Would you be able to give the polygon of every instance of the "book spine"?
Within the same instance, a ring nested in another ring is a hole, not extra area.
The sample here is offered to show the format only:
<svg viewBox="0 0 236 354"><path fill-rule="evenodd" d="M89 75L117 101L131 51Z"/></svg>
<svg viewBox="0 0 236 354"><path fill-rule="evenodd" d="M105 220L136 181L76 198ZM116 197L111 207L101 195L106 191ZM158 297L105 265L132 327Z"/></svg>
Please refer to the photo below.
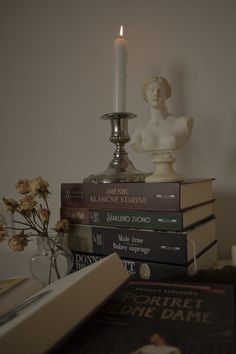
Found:
<svg viewBox="0 0 236 354"><path fill-rule="evenodd" d="M81 225L76 224L70 226L70 230L67 236L67 243L70 250L105 255L117 252L120 257L145 260L163 263L186 265L191 261L212 242L216 239L215 228L215 218L212 219L184 232L164 231L141 229L115 228L109 227Z"/></svg>
<svg viewBox="0 0 236 354"><path fill-rule="evenodd" d="M115 183L111 184L101 183L94 184L84 183L61 183L61 207L73 207L101 209L126 209L147 210L170 211L180 211L180 189L181 184L176 182L168 183L142 183Z"/></svg>
<svg viewBox="0 0 236 354"><path fill-rule="evenodd" d="M187 246L186 235L181 233L176 235L158 232L158 235L151 231L138 230L132 229L115 229L100 227L95 227L72 225L68 237L68 246L71 250L106 255L116 251L120 257L123 257L170 263L186 265L188 261L187 256Z"/></svg>
<svg viewBox="0 0 236 354"><path fill-rule="evenodd" d="M123 264L129 275L132 280L145 280L154 281L167 279L171 279L188 274L188 267L184 266L168 264L164 264L152 262L135 260L135 259L122 258ZM72 251L73 259L73 271L81 270L87 266L96 262L105 257L105 255L99 255L80 252Z"/></svg>
<svg viewBox="0 0 236 354"><path fill-rule="evenodd" d="M91 225L134 228L165 230L169 230L180 231L183 229L183 214L180 212L152 212L137 210L108 210L83 208L79 208L61 207L61 218L66 218L70 223L75 224Z"/></svg>
<svg viewBox="0 0 236 354"><path fill-rule="evenodd" d="M168 232L119 228L115 228L75 225L71 225L69 234L68 235L68 246L71 250L105 255L116 252L122 257L176 264L184 265L188 264L186 233Z"/></svg>

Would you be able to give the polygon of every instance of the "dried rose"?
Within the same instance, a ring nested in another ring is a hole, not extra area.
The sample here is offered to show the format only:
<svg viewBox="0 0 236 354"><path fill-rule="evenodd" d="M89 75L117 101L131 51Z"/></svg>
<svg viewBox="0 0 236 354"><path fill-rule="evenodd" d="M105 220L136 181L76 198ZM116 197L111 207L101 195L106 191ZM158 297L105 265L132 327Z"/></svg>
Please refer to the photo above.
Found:
<svg viewBox="0 0 236 354"><path fill-rule="evenodd" d="M47 196L49 193L48 189L49 185L49 183L45 181L42 177L37 177L29 182L29 186L30 192L31 192L33 196Z"/></svg>
<svg viewBox="0 0 236 354"><path fill-rule="evenodd" d="M22 233L13 236L8 242L9 247L13 250L17 252L23 251L26 246L27 248L28 242L28 241L25 235L24 236L24 232L20 232Z"/></svg>
<svg viewBox="0 0 236 354"><path fill-rule="evenodd" d="M11 199L6 199L8 198L3 197L3 201L8 211L9 211L13 213L15 212L18 206L18 204L15 200Z"/></svg>
<svg viewBox="0 0 236 354"><path fill-rule="evenodd" d="M39 216L40 220L44 223L47 223L49 220L50 216L50 212L49 210L45 208L41 208L40 210L39 208Z"/></svg>
<svg viewBox="0 0 236 354"><path fill-rule="evenodd" d="M17 211L25 215L30 216L35 205L37 204L34 199L32 195L27 195L27 196L20 200L19 207L18 205Z"/></svg>
<svg viewBox="0 0 236 354"><path fill-rule="evenodd" d="M7 235L7 231L4 226L5 225L0 224L0 242L3 242L5 239Z"/></svg>
<svg viewBox="0 0 236 354"><path fill-rule="evenodd" d="M69 229L69 221L67 219L64 219L60 220L56 223L55 228L56 231L59 232L67 232Z"/></svg>
<svg viewBox="0 0 236 354"><path fill-rule="evenodd" d="M15 186L17 191L18 192L22 194L24 194L29 193L30 189L29 191L29 180L27 179L19 179L16 184Z"/></svg>

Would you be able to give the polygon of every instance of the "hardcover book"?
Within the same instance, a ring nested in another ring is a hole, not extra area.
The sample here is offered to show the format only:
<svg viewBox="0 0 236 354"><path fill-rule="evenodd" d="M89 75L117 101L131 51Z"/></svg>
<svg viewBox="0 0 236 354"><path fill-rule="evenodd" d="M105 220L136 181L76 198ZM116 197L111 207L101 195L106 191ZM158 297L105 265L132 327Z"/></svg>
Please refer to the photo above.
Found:
<svg viewBox="0 0 236 354"><path fill-rule="evenodd" d="M186 265L211 244L216 240L215 223L215 218L202 223L191 229L181 232L140 229L117 228L81 225L71 225L70 230L67 236L67 242L68 246L71 250L105 255L116 252L122 257L173 264L182 265Z"/></svg>
<svg viewBox="0 0 236 354"><path fill-rule="evenodd" d="M233 286L228 284L219 284L184 282L154 282L130 281L120 289L116 293L93 317L69 336L50 352L50 354L65 353L70 354L74 353L85 354L148 354L152 353L185 354L235 354L235 346L234 293Z"/></svg>
<svg viewBox="0 0 236 354"><path fill-rule="evenodd" d="M5 279L0 281L0 316L8 312L12 308L25 299L38 291L43 288L43 284L34 278L26 277L18 277L16 278L11 278Z"/></svg>
<svg viewBox="0 0 236 354"><path fill-rule="evenodd" d="M120 287L128 278L128 274L118 256L115 253L77 272L72 273L65 277L58 280L42 289L0 317L0 346L2 354L44 354L77 325L84 321Z"/></svg>
<svg viewBox="0 0 236 354"><path fill-rule="evenodd" d="M81 207L99 209L127 209L146 210L169 211L178 211L196 205L213 200L214 199L213 182L214 179L193 179L182 182L177 182L131 183L87 183L61 183L61 207Z"/></svg>
<svg viewBox="0 0 236 354"><path fill-rule="evenodd" d="M217 241L215 241L201 253L197 255L195 259L189 262L189 264L185 266L181 265L169 264L156 262L142 261L134 259L122 258L122 261L129 275L131 280L146 280L153 281L169 279L175 279L187 275L194 275L200 270L206 269L210 269L217 261ZM82 269L87 266L96 262L105 257L104 255L100 255L88 253L72 251L73 257L73 269L74 271Z"/></svg>
<svg viewBox="0 0 236 354"><path fill-rule="evenodd" d="M138 210L131 209L129 210L105 209L74 208L66 207L61 207L61 218L66 218L71 224L85 224L116 227L139 228L147 229L166 230L182 231L213 216L214 214L214 201L210 201L212 202L206 203L177 212L156 211Z"/></svg>

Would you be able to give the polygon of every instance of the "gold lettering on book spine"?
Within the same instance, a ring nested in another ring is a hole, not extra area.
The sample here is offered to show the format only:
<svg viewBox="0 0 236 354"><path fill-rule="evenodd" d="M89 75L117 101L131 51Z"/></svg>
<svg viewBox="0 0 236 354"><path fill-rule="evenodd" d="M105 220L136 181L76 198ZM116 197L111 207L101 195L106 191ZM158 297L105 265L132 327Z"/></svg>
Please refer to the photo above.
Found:
<svg viewBox="0 0 236 354"><path fill-rule="evenodd" d="M109 195L128 195L128 189L126 188L107 188L106 192L108 196Z"/></svg>
<svg viewBox="0 0 236 354"><path fill-rule="evenodd" d="M147 204L147 198L144 196L127 196L121 195L123 196L117 195L91 195L90 198L90 202L97 203L105 203L124 204Z"/></svg>

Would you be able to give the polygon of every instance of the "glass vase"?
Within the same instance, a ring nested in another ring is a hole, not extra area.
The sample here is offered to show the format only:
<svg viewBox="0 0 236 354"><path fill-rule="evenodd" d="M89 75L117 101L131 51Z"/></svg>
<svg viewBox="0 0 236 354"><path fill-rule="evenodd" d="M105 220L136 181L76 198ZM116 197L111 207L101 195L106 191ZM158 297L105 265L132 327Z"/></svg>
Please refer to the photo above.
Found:
<svg viewBox="0 0 236 354"><path fill-rule="evenodd" d="M30 259L30 270L33 277L39 280L43 285L47 285L65 276L71 272L73 264L73 257L71 251L64 245L63 240L63 235L59 234L58 235L40 236L37 237L37 248L36 250Z"/></svg>

